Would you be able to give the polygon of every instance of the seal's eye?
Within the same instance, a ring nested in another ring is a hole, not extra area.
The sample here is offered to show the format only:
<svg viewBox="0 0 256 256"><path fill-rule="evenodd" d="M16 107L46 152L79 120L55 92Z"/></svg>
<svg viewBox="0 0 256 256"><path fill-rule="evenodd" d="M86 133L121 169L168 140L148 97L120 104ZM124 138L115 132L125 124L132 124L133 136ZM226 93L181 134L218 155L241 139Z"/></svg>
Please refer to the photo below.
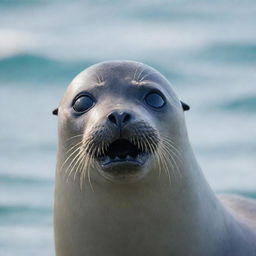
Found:
<svg viewBox="0 0 256 256"><path fill-rule="evenodd" d="M73 109L77 112L83 112L87 110L93 106L94 105L94 101L93 98L87 95L83 95L79 97L74 101L73 105Z"/></svg>
<svg viewBox="0 0 256 256"><path fill-rule="evenodd" d="M159 93L155 92L152 92L148 94L147 95L145 98L146 103L152 107L157 108L162 108L165 103L164 99Z"/></svg>

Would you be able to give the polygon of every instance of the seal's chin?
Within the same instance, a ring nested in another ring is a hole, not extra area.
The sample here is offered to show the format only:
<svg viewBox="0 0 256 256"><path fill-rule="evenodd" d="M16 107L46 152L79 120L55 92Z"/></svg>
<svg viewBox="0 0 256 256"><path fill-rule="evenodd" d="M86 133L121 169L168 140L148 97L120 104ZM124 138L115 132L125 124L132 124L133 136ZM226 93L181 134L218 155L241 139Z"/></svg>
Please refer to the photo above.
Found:
<svg viewBox="0 0 256 256"><path fill-rule="evenodd" d="M149 153L144 151L138 147L127 140L125 139L118 139L116 140L110 144L105 153L98 156L97 155L97 159L103 170L110 171L110 170L120 168L121 173L122 172L121 168L128 169L125 167L134 167L132 168L133 170L135 166L139 167L143 166L149 157Z"/></svg>

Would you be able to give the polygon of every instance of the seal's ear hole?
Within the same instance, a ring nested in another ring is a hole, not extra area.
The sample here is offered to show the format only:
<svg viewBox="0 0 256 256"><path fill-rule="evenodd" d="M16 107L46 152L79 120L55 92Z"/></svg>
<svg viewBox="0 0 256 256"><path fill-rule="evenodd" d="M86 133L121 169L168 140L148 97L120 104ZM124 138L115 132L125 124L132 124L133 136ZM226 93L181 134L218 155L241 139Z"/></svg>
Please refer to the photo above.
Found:
<svg viewBox="0 0 256 256"><path fill-rule="evenodd" d="M58 115L58 108L57 108L53 110L52 113L54 115Z"/></svg>
<svg viewBox="0 0 256 256"><path fill-rule="evenodd" d="M185 103L181 101L180 101L183 109L184 111L188 111L190 108L190 106Z"/></svg>

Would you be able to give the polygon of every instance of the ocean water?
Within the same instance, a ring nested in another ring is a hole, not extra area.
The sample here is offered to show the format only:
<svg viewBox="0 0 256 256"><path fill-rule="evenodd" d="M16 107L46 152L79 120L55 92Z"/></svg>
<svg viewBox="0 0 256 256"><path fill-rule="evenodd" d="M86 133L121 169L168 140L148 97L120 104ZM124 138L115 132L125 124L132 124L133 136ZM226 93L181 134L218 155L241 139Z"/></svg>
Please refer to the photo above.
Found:
<svg viewBox="0 0 256 256"><path fill-rule="evenodd" d="M8 256L39 255L54 255L52 216L53 194L57 133L57 120L50 112L57 106L68 84L75 75L88 66L100 61L112 59L131 59L147 63L162 72L172 83L180 99L189 104L192 109L186 113L187 124L191 142L200 164L212 188L217 192L234 192L256 198L256 32L256 2L252 0L219 0L215 1L155 0L149 1L141 0L121 1L111 0L63 1L55 0L0 0L0 142L0 255Z"/></svg>

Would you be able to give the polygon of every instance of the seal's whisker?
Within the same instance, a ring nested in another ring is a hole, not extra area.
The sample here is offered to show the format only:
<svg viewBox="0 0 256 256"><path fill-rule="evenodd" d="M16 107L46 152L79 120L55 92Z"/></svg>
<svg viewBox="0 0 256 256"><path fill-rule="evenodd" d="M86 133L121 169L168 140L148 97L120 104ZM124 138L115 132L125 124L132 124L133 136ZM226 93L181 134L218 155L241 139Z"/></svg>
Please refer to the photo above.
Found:
<svg viewBox="0 0 256 256"><path fill-rule="evenodd" d="M158 170L159 176L160 177L162 173L162 169L160 165L160 161L159 156L157 150L153 156L155 160L154 163L154 168L156 168Z"/></svg>
<svg viewBox="0 0 256 256"><path fill-rule="evenodd" d="M180 176L181 178L182 176L182 174L180 170L179 166L183 164L183 162L182 158L177 155L172 149L173 148L169 148L168 143L166 146L165 143L163 143L163 147L165 147L168 154L173 160L175 165L176 165L176 169L177 169ZM179 164L175 161L177 160L179 163Z"/></svg>
<svg viewBox="0 0 256 256"><path fill-rule="evenodd" d="M136 144L137 144L139 149L141 150L142 148L139 140L138 139L137 135L135 138Z"/></svg>
<svg viewBox="0 0 256 256"><path fill-rule="evenodd" d="M176 157L177 160L181 163L182 163L182 160L180 156L174 151L173 147L171 147L171 145L165 141L162 141L162 145L171 152L174 157Z"/></svg>
<svg viewBox="0 0 256 256"><path fill-rule="evenodd" d="M133 77L133 80L136 81L136 75L139 68L140 67L136 67Z"/></svg>
<svg viewBox="0 0 256 256"><path fill-rule="evenodd" d="M81 151L77 154L79 155L75 162L74 161L73 167L69 170L68 177L72 174L74 169L76 168L76 172L77 171L80 164L80 162L83 157L83 153Z"/></svg>
<svg viewBox="0 0 256 256"><path fill-rule="evenodd" d="M155 141L149 136L145 136L147 135L143 133L143 134L140 135L145 139L142 141L143 145L143 149L148 152L151 153L153 153L155 150L157 145L156 141ZM156 158L156 163L154 162L156 165L157 166L159 166L159 175L160 177L162 168L160 168L160 160L159 156L156 151L156 154L153 155L154 158ZM132 140L133 142L133 139Z"/></svg>
<svg viewBox="0 0 256 256"><path fill-rule="evenodd" d="M182 178L182 173L180 169L180 166L182 166L183 162L180 156L179 158L176 153L175 155L175 151L174 153L170 147L169 149L169 146L163 144L164 149L171 159L170 159L174 164L176 168L176 173L179 174L180 178ZM179 163L175 162L178 161L179 161Z"/></svg>
<svg viewBox="0 0 256 256"><path fill-rule="evenodd" d="M81 134L79 134L72 136L65 140L64 144L70 141L71 140L72 140L79 137L83 137L83 136L82 132Z"/></svg>
<svg viewBox="0 0 256 256"><path fill-rule="evenodd" d="M101 81L99 74L96 73L98 72L95 72L96 78L97 76L98 84L100 84L104 81Z"/></svg>
<svg viewBox="0 0 256 256"><path fill-rule="evenodd" d="M152 140L152 138L148 137L145 139L145 142L149 150L149 153L153 153L154 152L154 148L156 148L156 144L155 141Z"/></svg>
<svg viewBox="0 0 256 256"><path fill-rule="evenodd" d="M145 137L145 139L143 143L146 145L144 146L146 149L146 151L150 152L148 153L153 153L153 145L151 145L148 137Z"/></svg>
<svg viewBox="0 0 256 256"><path fill-rule="evenodd" d="M138 140L141 146L141 151L143 152L147 151L145 149L145 146L144 141L139 138L138 139Z"/></svg>
<svg viewBox="0 0 256 256"><path fill-rule="evenodd" d="M80 176L80 188L82 191L83 187L83 181L87 172L89 164L89 157L88 155L85 159L84 163L83 168L81 171Z"/></svg>
<svg viewBox="0 0 256 256"><path fill-rule="evenodd" d="M152 141L152 138L149 138L148 144L151 150L151 154L152 153L155 151L155 155L154 153L153 157L156 158L156 164L154 160L155 166L159 171L159 176L160 176L162 172L162 168L160 166L160 160L158 152L158 150L154 150L153 151L153 146L149 143L151 142L155 147L156 149L156 145L155 145L156 143Z"/></svg>
<svg viewBox="0 0 256 256"><path fill-rule="evenodd" d="M65 165L68 161L73 155L77 154L77 151L81 150L79 149L81 148L77 146L77 148L75 148L73 152L66 158L62 165L60 169L61 172L62 170L63 169Z"/></svg>
<svg viewBox="0 0 256 256"><path fill-rule="evenodd" d="M102 83L104 83L104 78L100 72L99 74L101 82Z"/></svg>
<svg viewBox="0 0 256 256"><path fill-rule="evenodd" d="M89 183L90 186L93 192L94 192L94 191L91 180L90 172L90 168L88 168L87 175ZM91 166L91 161L93 161L93 159L94 158L90 157L89 162Z"/></svg>
<svg viewBox="0 0 256 256"><path fill-rule="evenodd" d="M181 158L182 155L180 151L181 150L178 150L174 142L174 141L169 138L165 136L161 135L163 141L169 144L169 146L173 148Z"/></svg>
<svg viewBox="0 0 256 256"><path fill-rule="evenodd" d="M70 141L79 137L83 137L83 134L77 134L79 135L72 136L66 140L63 144L64 144L64 146Z"/></svg>
<svg viewBox="0 0 256 256"><path fill-rule="evenodd" d="M182 155L180 151L179 151L173 142L169 141L165 138L163 141L167 144L169 145L167 146L170 146L179 156L180 158Z"/></svg>
<svg viewBox="0 0 256 256"><path fill-rule="evenodd" d="M61 171L63 167L64 169L65 164L67 164L71 157L75 157L79 152L80 148L80 146L77 146L71 154L70 152L70 154L66 159L62 165L61 167Z"/></svg>
<svg viewBox="0 0 256 256"><path fill-rule="evenodd" d="M151 153L155 152L154 151L155 148L156 150L157 146L158 140L156 141L155 139L154 141L152 137L148 137L148 138L152 144L153 145L150 145L152 149ZM154 147L154 149L152 148Z"/></svg>
<svg viewBox="0 0 256 256"><path fill-rule="evenodd" d="M135 81L137 81L138 83L139 79L139 78L144 69L142 65L139 65L137 69L137 72L135 77Z"/></svg>
<svg viewBox="0 0 256 256"><path fill-rule="evenodd" d="M151 72L144 75L139 81L140 82L144 81L146 77L147 77L153 74L157 73L158 75L158 72L154 71L155 72Z"/></svg>
<svg viewBox="0 0 256 256"><path fill-rule="evenodd" d="M69 173L70 176L71 174L73 171L73 170L77 164L78 162L82 161L83 157L84 156L87 149L91 144L89 142L84 149L85 150L80 150L82 149L81 146L77 149L79 149L78 155L80 155L79 157L75 156L73 160L70 164L71 165L74 160L76 159L76 162L75 162L73 167L72 168ZM75 173L76 176L76 174L79 170L78 166ZM70 167L70 166L67 168L67 171ZM82 142L84 142L83 140Z"/></svg>
<svg viewBox="0 0 256 256"><path fill-rule="evenodd" d="M142 69L137 78L136 81L140 82L140 76L144 73L142 72L146 71L146 68L142 68Z"/></svg>
<svg viewBox="0 0 256 256"><path fill-rule="evenodd" d="M165 157L164 151L163 150L159 150L161 151L158 151L161 161L161 162L163 166L163 168L165 172L168 176L168 178L171 185L171 178L167 162L166 160L167 160Z"/></svg>
<svg viewBox="0 0 256 256"><path fill-rule="evenodd" d="M166 165L165 167L163 156L162 157L163 152L162 151L160 147L156 152L158 154L160 161L162 167L160 168L163 169L166 174L167 174Z"/></svg>
<svg viewBox="0 0 256 256"><path fill-rule="evenodd" d="M165 144L167 143L165 142L162 143L163 146L166 150L171 158L173 158L174 161L177 166L176 159L181 165L183 162L182 158L178 155L177 154L173 149L174 148L171 148L169 144Z"/></svg>
<svg viewBox="0 0 256 256"><path fill-rule="evenodd" d="M103 141L102 148L102 153L103 155L106 154L107 149L108 145L105 141Z"/></svg>
<svg viewBox="0 0 256 256"><path fill-rule="evenodd" d="M94 148L90 155L88 157L88 166L90 166L92 161L93 161L93 155L95 155L95 153L97 149L98 148ZM89 171L88 172L88 179L90 183Z"/></svg>
<svg viewBox="0 0 256 256"><path fill-rule="evenodd" d="M85 157L86 159L86 155L84 152L82 155L82 159L81 157L80 162L77 168L76 169L75 173L74 174L74 181L76 178L77 173L81 173L83 169L84 163Z"/></svg>
<svg viewBox="0 0 256 256"><path fill-rule="evenodd" d="M81 153L80 149L80 147L78 152L74 157L67 168L65 172L66 174L68 172L71 166L74 162L76 162L80 155L80 151Z"/></svg>
<svg viewBox="0 0 256 256"><path fill-rule="evenodd" d="M88 176L88 180L92 189L93 190L91 182L89 173L90 169L91 163L93 159L92 155L95 154L95 151L98 150L95 146L92 146L92 143L88 143L84 149L83 158L83 160L82 160L84 163L80 172L80 186L82 190L83 179L84 180L87 172Z"/></svg>
<svg viewBox="0 0 256 256"><path fill-rule="evenodd" d="M75 155L74 159L73 159L68 167L65 172L65 174L68 174L67 177L66 181L68 182L70 176L72 172L72 170L76 165L80 158L80 151ZM74 162L74 164L72 168L71 167L72 164L73 164L72 162ZM69 169L71 168L71 170Z"/></svg>
<svg viewBox="0 0 256 256"><path fill-rule="evenodd" d="M94 149L95 145L94 146L94 141L92 140L88 141L90 140L86 140L83 144L84 144L84 148L85 152L86 152L90 155L92 150Z"/></svg>
<svg viewBox="0 0 256 256"><path fill-rule="evenodd" d="M166 159L168 159L171 164L173 173L175 175L177 172L181 176L180 170L178 164L176 162L175 157L180 160L175 152L172 151L171 148L164 143L164 141L162 141L161 146L161 148L164 154Z"/></svg>
<svg viewBox="0 0 256 256"><path fill-rule="evenodd" d="M175 144L174 140L173 140L167 136L165 135L161 135L161 137L168 141L172 144L175 145Z"/></svg>
<svg viewBox="0 0 256 256"><path fill-rule="evenodd" d="M151 153L153 153L155 151L155 154L152 156L155 156L156 160L156 166L155 166L159 171L159 176L161 175L162 171L162 167L160 165L160 159L158 151L159 150L153 150L153 146L149 144L151 148ZM156 143L154 142L153 141L151 137L150 140L150 141L154 146L156 149Z"/></svg>
<svg viewBox="0 0 256 256"><path fill-rule="evenodd" d="M93 192L94 190L91 182L90 175L90 169L91 163L93 159L92 155L87 155L84 167L83 167L80 177L80 188L82 189L83 182L86 176L87 173L88 181L92 190ZM95 147L91 153L93 154L98 149L96 148Z"/></svg>
<svg viewBox="0 0 256 256"><path fill-rule="evenodd" d="M70 151L71 151L76 147L77 147L82 144L82 141L79 142L74 145L70 147L72 148L69 148L66 152L66 154L70 153Z"/></svg>
<svg viewBox="0 0 256 256"><path fill-rule="evenodd" d="M76 167L75 173L76 175L76 173L79 169L79 167L81 163L82 159L83 161L84 153L81 151L79 151L79 156L74 164L72 168L69 172L69 177L73 172L73 171L75 168ZM74 178L75 180L75 176L74 174ZM75 166L77 165L77 167Z"/></svg>
<svg viewBox="0 0 256 256"><path fill-rule="evenodd" d="M175 161L171 155L170 155L168 151L163 149L163 153L165 156L166 161L167 161L172 168L169 168L169 171L170 173L173 177L174 180L176 177L176 173L179 173L179 170Z"/></svg>
<svg viewBox="0 0 256 256"><path fill-rule="evenodd" d="M95 154L97 156L99 156L101 148L100 147L99 145L98 148L94 151L96 151Z"/></svg>
<svg viewBox="0 0 256 256"><path fill-rule="evenodd" d="M176 163L175 159L175 155L173 153L175 152L173 152L167 147L165 147L167 146L163 144L162 147L163 145L163 149L167 154L170 158L170 161L173 162L174 166L175 165L176 170L179 174L181 177L181 173L177 163Z"/></svg>
<svg viewBox="0 0 256 256"><path fill-rule="evenodd" d="M102 154L104 155L105 152L107 148L105 144L106 144L104 140L102 138L100 145L99 144L98 149L97 156L98 156Z"/></svg>
<svg viewBox="0 0 256 256"><path fill-rule="evenodd" d="M81 174L80 175L80 180L81 178L81 176L84 171L84 170L86 163L88 160L87 161L88 156L85 154L84 154L82 159L81 162L81 167L78 169L76 171L74 175L75 177L73 178L76 178L77 173Z"/></svg>

